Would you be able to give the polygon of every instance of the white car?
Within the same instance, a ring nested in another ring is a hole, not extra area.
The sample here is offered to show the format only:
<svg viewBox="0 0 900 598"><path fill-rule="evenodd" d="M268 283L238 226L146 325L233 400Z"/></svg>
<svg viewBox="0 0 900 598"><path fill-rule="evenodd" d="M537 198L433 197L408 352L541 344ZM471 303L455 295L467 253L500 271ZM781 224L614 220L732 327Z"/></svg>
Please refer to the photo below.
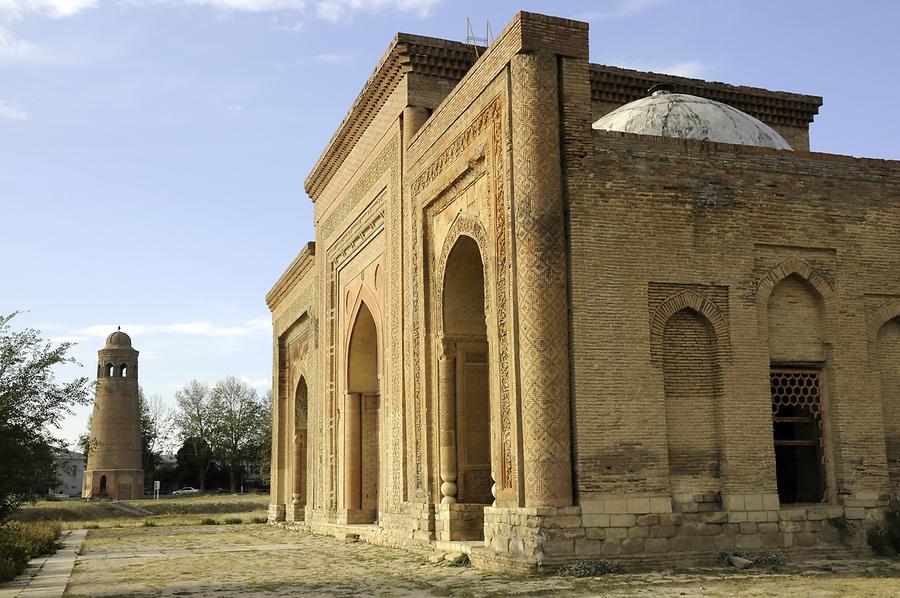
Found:
<svg viewBox="0 0 900 598"><path fill-rule="evenodd" d="M192 487L185 487L183 488L172 492L172 496L186 495L195 494L201 491Z"/></svg>

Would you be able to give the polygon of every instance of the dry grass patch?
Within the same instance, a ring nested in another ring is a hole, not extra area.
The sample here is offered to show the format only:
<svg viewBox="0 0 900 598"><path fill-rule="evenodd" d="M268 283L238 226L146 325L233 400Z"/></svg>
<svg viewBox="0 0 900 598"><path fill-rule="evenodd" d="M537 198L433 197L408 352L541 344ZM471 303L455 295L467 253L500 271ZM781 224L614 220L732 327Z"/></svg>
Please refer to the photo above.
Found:
<svg viewBox="0 0 900 598"><path fill-rule="evenodd" d="M267 495L246 494L242 495L203 495L187 497L152 499L120 502L151 512L149 516L142 513L128 513L104 501L43 501L25 507L13 515L12 519L19 521L59 521L64 529L86 528L91 529L142 526L146 525L163 526L196 525L205 516L225 514L232 515L244 521L250 521L264 516L269 500Z"/></svg>

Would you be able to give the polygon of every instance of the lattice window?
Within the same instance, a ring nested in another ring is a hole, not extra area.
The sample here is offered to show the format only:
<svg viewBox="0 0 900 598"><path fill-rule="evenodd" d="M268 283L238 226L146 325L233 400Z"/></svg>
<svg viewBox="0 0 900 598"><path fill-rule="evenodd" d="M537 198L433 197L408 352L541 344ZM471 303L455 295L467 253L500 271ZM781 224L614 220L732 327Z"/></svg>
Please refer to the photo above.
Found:
<svg viewBox="0 0 900 598"><path fill-rule="evenodd" d="M821 370L789 369L772 368L770 375L776 468L779 496L782 503L806 503L826 501L824 433Z"/></svg>

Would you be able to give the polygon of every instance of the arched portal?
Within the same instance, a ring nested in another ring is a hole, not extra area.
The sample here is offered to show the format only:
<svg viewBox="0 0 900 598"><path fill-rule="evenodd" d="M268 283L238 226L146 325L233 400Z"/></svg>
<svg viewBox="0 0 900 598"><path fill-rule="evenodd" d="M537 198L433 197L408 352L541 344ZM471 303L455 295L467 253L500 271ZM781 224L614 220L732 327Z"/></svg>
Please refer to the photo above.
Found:
<svg viewBox="0 0 900 598"><path fill-rule="evenodd" d="M307 468L306 458L307 450L308 387L305 378L301 377L295 392L294 405L294 421L292 491L293 517L295 521L303 519L303 509L306 503L306 490Z"/></svg>
<svg viewBox="0 0 900 598"><path fill-rule="evenodd" d="M825 306L823 297L811 281L793 272L775 284L767 301L768 343L771 368L770 373L777 489L781 504L827 502L829 482L827 435L827 416L825 400L827 361L825 334Z"/></svg>
<svg viewBox="0 0 900 598"><path fill-rule="evenodd" d="M344 496L349 519L356 523L372 523L378 519L379 506L380 450L380 409L379 342L378 328L374 316L366 303L362 302L359 306L350 337L347 359L347 390L344 420L345 443L344 466L345 471Z"/></svg>
<svg viewBox="0 0 900 598"><path fill-rule="evenodd" d="M102 475L100 479L99 491L99 495L102 497L106 496L107 492L107 479L106 475Z"/></svg>
<svg viewBox="0 0 900 598"><path fill-rule="evenodd" d="M440 381L441 456L442 502L481 505L492 504L492 489L489 356L485 310L485 286L484 265L478 244L469 236L459 236L449 253L442 283L442 299L441 312L443 332L439 371Z"/></svg>

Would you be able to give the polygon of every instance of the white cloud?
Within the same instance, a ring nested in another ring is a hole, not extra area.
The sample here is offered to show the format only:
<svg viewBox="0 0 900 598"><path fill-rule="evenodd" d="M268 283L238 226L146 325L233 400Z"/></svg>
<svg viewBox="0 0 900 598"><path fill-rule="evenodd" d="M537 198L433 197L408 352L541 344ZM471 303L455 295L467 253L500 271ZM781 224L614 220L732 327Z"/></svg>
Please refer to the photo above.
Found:
<svg viewBox="0 0 900 598"><path fill-rule="evenodd" d="M26 59L34 53L35 46L27 41L15 38L8 30L0 26L0 61L17 61Z"/></svg>
<svg viewBox="0 0 900 598"><path fill-rule="evenodd" d="M315 11L318 17L331 22L336 22L354 13L365 11L372 12L388 9L394 9L404 12L413 12L424 18L429 15L433 7L437 5L441 0L317 0L315 4Z"/></svg>
<svg viewBox="0 0 900 598"><path fill-rule="evenodd" d="M49 341L54 344L57 344L65 342L74 343L80 343L90 339L90 337L82 335L64 335L60 336L53 336L49 338Z"/></svg>
<svg viewBox="0 0 900 598"><path fill-rule="evenodd" d="M662 67L661 72L673 75L688 77L696 77L700 76L709 70L709 67L698 61L693 60Z"/></svg>
<svg viewBox="0 0 900 598"><path fill-rule="evenodd" d="M240 381L244 383L257 390L261 390L268 389L271 385L271 380L266 378L258 379L252 379L246 375L242 374L239 378Z"/></svg>
<svg viewBox="0 0 900 598"><path fill-rule="evenodd" d="M123 331L133 336L178 335L209 337L236 337L267 333L271 331L271 323L269 319L264 317L250 320L238 325L223 325L205 321L195 321L179 323L161 324L128 324L122 326ZM85 341L89 338L104 338L117 328L114 324L101 324L78 329L73 335L61 336L55 338L64 339L78 338Z"/></svg>
<svg viewBox="0 0 900 598"><path fill-rule="evenodd" d="M303 63L336 64L346 63L354 57L353 53L346 52L344 53L320 53L299 59L298 62Z"/></svg>
<svg viewBox="0 0 900 598"><path fill-rule="evenodd" d="M443 0L129 0L135 4L168 4L175 5L184 4L206 6L224 11L261 13L272 12L313 14L317 17L333 23L363 12L377 12L385 10L392 10L415 13L422 17L428 16L433 8ZM302 29L302 23L295 22L286 26L276 25L279 29L286 28L293 31ZM0 2L15 2L21 0L0 0Z"/></svg>
<svg viewBox="0 0 900 598"><path fill-rule="evenodd" d="M29 119L29 115L24 111L15 106L12 102L0 99L0 119L4 119L16 121L26 121Z"/></svg>
<svg viewBox="0 0 900 598"><path fill-rule="evenodd" d="M604 7L600 9L589 12L580 16L584 20L598 20L620 18L630 16L651 8L670 2L672 0L619 0L614 2L604 2Z"/></svg>
<svg viewBox="0 0 900 598"><path fill-rule="evenodd" d="M706 75L713 69L708 65L696 60L688 60L671 63L664 63L658 62L648 63L625 60L621 60L613 58L601 58L602 63L622 68L648 72L667 74L686 77L701 77Z"/></svg>
<svg viewBox="0 0 900 598"><path fill-rule="evenodd" d="M29 14L36 14L53 18L64 18L95 7L99 4L98 0L0 0L0 14L5 14L15 18L19 18Z"/></svg>

